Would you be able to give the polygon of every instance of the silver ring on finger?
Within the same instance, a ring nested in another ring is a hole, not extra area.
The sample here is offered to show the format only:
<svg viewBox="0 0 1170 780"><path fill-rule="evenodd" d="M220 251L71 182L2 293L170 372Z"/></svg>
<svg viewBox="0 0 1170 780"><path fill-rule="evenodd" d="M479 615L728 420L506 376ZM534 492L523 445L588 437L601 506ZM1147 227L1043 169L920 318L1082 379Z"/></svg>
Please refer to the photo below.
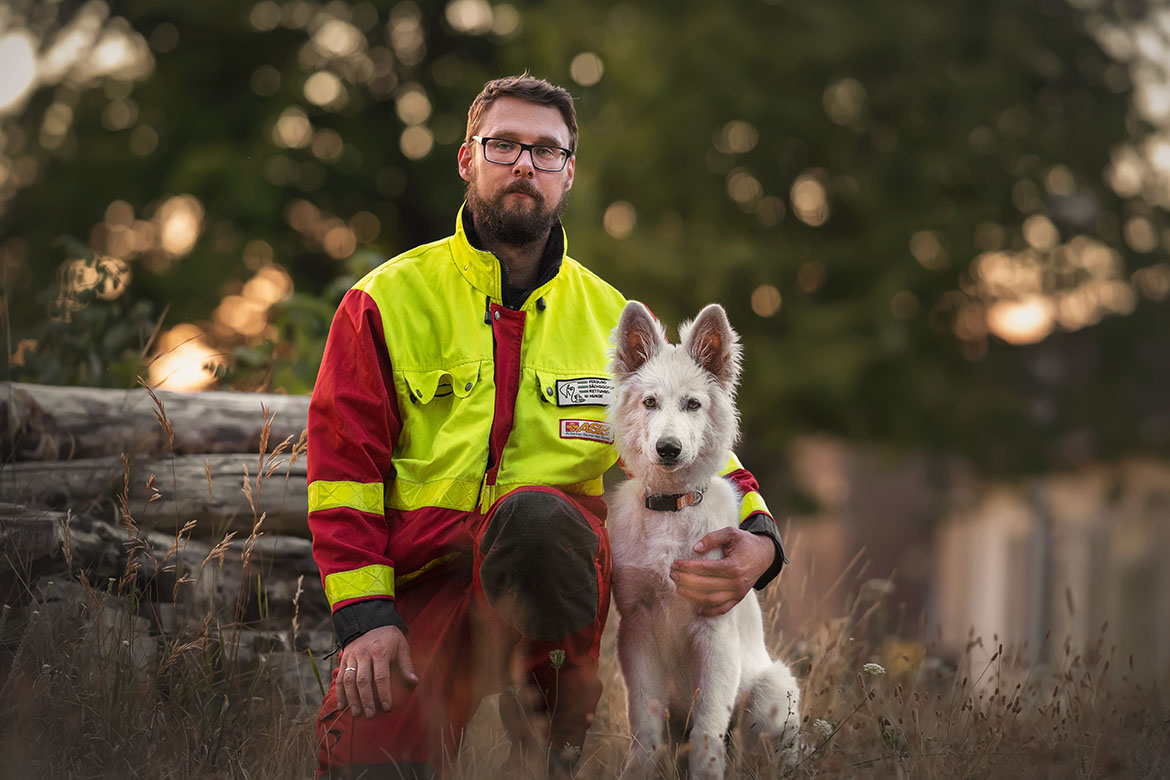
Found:
<svg viewBox="0 0 1170 780"><path fill-rule="evenodd" d="M344 671L347 673L350 672L356 672L358 671L357 667L349 666L350 667L346 667Z"/></svg>

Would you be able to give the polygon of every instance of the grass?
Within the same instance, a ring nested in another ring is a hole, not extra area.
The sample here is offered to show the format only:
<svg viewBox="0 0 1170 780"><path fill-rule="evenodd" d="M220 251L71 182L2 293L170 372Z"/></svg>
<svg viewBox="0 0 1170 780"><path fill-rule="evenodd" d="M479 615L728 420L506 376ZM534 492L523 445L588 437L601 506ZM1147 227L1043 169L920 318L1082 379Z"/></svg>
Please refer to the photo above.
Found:
<svg viewBox="0 0 1170 780"><path fill-rule="evenodd" d="M243 540L223 532L201 561L191 558L193 524L174 517L174 543L160 556L135 520L149 509L129 507L129 465L119 503L126 552L120 573L101 582L71 559L66 538L64 574L27 581L22 605L0 610L0 765L8 778L311 778L316 754L312 689L328 679L329 661L307 647L299 591L290 604L273 605L265 597L265 575L252 567L252 555L265 531L255 500L283 463L303 455L304 442L284 441L269 450L267 410L256 471L245 470L243 489L253 508L252 532ZM1170 777L1170 707L1159 688L1132 679L1132 662L1105 645L1105 632L1088 648L1056 643L1035 654L998 645L983 667L973 667L985 640L972 636L962 656L948 659L935 648L904 637L874 636L876 621L891 590L883 580L860 581L855 559L835 585L858 593L843 614L812 622L793 637L773 637L773 652L789 660L801 681L803 754L794 767L766 757L734 758L730 777L1091 778ZM623 687L614 654L614 614L601 649L604 694L578 766L581 778L616 777L629 743ZM496 777L509 748L491 698L473 720L450 775L460 780ZM800 583L784 583L765 592L765 625L776 624L784 593L803 593ZM173 437L162 403L155 398L160 425ZM199 588L220 578L232 578L231 588ZM1033 666L1021 660L1034 656L1055 661ZM235 594L218 601L206 593Z"/></svg>

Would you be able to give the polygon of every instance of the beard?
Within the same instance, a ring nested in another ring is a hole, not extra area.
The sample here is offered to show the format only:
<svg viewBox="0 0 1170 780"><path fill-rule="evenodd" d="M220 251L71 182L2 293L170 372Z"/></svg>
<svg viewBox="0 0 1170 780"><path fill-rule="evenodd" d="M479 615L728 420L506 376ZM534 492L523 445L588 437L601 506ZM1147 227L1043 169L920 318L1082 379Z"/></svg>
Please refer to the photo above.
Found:
<svg viewBox="0 0 1170 780"><path fill-rule="evenodd" d="M465 196L478 232L506 246L519 247L546 240L548 233L559 221L569 196L567 189L555 205L548 207L545 199L535 187L523 181L517 181L506 188L492 199L482 199L473 181L467 184ZM516 203L509 206L506 202L508 193L522 192L533 198L532 204Z"/></svg>

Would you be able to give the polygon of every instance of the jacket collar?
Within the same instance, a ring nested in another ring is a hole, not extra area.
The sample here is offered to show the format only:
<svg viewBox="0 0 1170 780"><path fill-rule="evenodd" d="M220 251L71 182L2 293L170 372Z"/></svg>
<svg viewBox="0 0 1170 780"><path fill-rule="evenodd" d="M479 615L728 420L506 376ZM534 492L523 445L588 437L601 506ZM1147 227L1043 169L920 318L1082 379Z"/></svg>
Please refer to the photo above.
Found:
<svg viewBox="0 0 1170 780"><path fill-rule="evenodd" d="M455 234L452 243L452 255L458 269L467 282L497 303L504 303L504 298L508 291L504 289L504 272L502 264L494 254L481 248L479 238L469 209L465 203L461 206L457 216ZM527 309L547 292L567 256L567 237L559 220L552 230L541 260L541 269L536 287L531 290L518 308Z"/></svg>

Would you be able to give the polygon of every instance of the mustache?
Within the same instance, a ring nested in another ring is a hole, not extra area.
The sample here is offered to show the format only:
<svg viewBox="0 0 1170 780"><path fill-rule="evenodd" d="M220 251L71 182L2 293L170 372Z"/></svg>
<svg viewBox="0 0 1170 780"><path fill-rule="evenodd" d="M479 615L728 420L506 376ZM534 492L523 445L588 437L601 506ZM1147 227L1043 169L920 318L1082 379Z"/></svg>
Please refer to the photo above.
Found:
<svg viewBox="0 0 1170 780"><path fill-rule="evenodd" d="M504 189L504 194L515 193L521 193L526 194L538 200L543 200L540 194L534 186L524 182L518 182Z"/></svg>

